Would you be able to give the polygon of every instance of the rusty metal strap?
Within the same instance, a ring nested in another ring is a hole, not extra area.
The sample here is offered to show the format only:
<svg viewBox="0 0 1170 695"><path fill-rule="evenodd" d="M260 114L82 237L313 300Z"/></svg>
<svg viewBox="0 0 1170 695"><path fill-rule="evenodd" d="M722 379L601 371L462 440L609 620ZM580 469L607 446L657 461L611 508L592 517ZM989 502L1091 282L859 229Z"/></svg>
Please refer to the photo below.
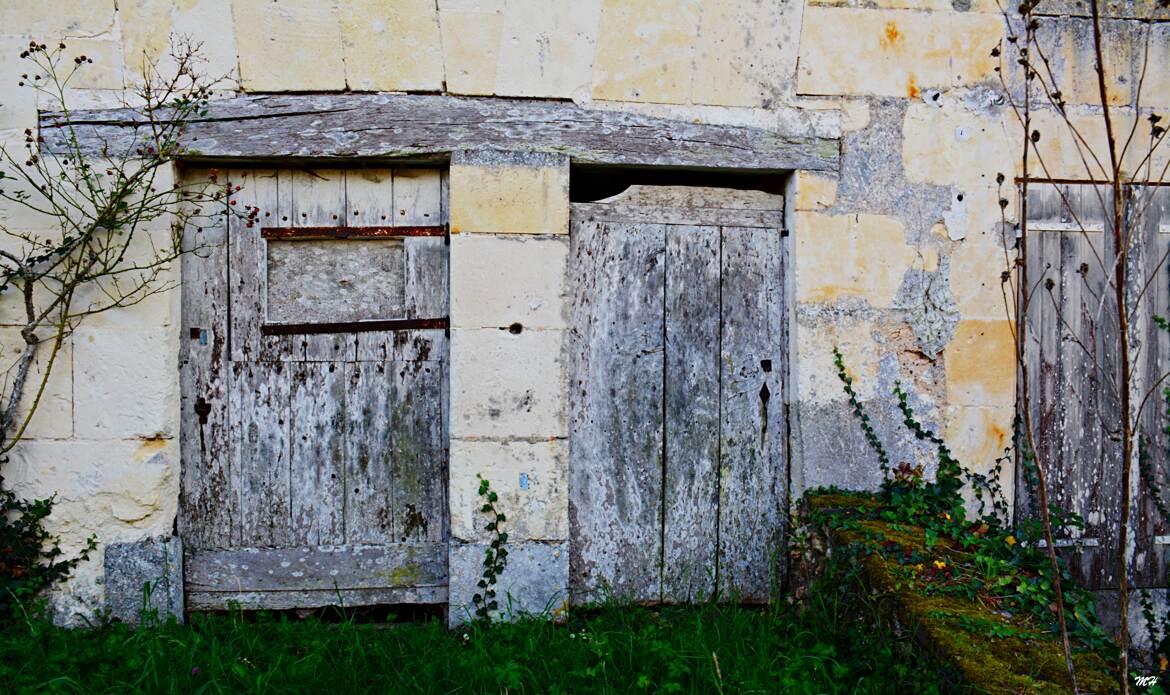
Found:
<svg viewBox="0 0 1170 695"><path fill-rule="evenodd" d="M281 324L266 324L261 326L261 335L299 335L391 331L437 329L448 329L449 317L436 318L375 320L323 323Z"/></svg>
<svg viewBox="0 0 1170 695"><path fill-rule="evenodd" d="M434 236L445 237L449 231L447 225L435 225L431 226L378 226L356 227L325 226L311 227L266 227L261 230L261 237L267 239L348 239L392 238L425 236Z"/></svg>

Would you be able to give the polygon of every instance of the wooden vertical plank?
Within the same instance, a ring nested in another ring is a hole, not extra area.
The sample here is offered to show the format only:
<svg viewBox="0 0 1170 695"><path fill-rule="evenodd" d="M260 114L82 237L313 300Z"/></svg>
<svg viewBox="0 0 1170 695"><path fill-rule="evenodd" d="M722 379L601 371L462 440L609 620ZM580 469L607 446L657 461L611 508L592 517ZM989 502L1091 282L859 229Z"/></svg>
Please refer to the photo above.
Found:
<svg viewBox="0 0 1170 695"><path fill-rule="evenodd" d="M393 171L386 168L364 168L344 171L346 209L345 222L346 226L388 226L393 224L394 210L393 187Z"/></svg>
<svg viewBox="0 0 1170 695"><path fill-rule="evenodd" d="M443 203L441 169L394 169L394 226L441 225Z"/></svg>
<svg viewBox="0 0 1170 695"><path fill-rule="evenodd" d="M710 598L715 591L719 520L718 489L720 410L720 236L719 227L668 226L665 234L665 451L663 557L663 600L680 602Z"/></svg>
<svg viewBox="0 0 1170 695"><path fill-rule="evenodd" d="M784 411L784 301L781 234L776 228L722 228L721 355L721 419L719 486L719 594L757 603L769 599L784 568L785 522L788 498L787 423Z"/></svg>
<svg viewBox="0 0 1170 695"><path fill-rule="evenodd" d="M281 171L282 193L288 191L287 199L291 210L290 227L344 226L347 208L346 199L346 172L334 169ZM354 344L352 336L342 334L290 335L291 349L287 359L299 361L344 361L354 359Z"/></svg>
<svg viewBox="0 0 1170 695"><path fill-rule="evenodd" d="M346 541L351 544L378 544L392 542L395 529L394 472L391 410L395 397L392 367L389 363L356 362L347 366L348 373L345 440L346 484L345 497Z"/></svg>
<svg viewBox="0 0 1170 695"><path fill-rule="evenodd" d="M394 539L403 542L440 541L447 539L449 512L447 502L447 462L442 391L443 383L443 365L434 361L398 361L387 365L393 384L393 399L391 405L389 438L391 443L392 476L395 504L394 525Z"/></svg>
<svg viewBox="0 0 1170 695"><path fill-rule="evenodd" d="M660 598L663 443L664 262L665 227L651 224L600 224L578 218L573 224L571 244L570 427L571 470L570 475L570 585L582 591L577 600L596 599L600 589L637 600L652 601Z"/></svg>
<svg viewBox="0 0 1170 695"><path fill-rule="evenodd" d="M345 420L348 371L346 363L294 363L287 366L291 373L290 406L290 488L291 530L293 543L304 545L338 545L345 542L344 495L346 482L345 459Z"/></svg>
<svg viewBox="0 0 1170 695"><path fill-rule="evenodd" d="M232 413L232 464L238 471L240 484L239 513L241 533L240 544L245 547L287 547L291 542L289 434L289 368L283 363L253 363L237 362L232 364L232 385L230 409Z"/></svg>
<svg viewBox="0 0 1170 695"><path fill-rule="evenodd" d="M287 214L281 202L277 172L268 170L228 171L228 180L238 180L243 188L234 198L242 205L260 206L262 224L248 227L245 220L235 217L229 218L229 274L231 309L231 360L236 361L256 361L264 359L279 359L284 342L260 335L260 327L264 321L266 296L266 247L260 233L261 227L274 225L271 221Z"/></svg>
<svg viewBox="0 0 1170 695"><path fill-rule="evenodd" d="M200 221L200 226L190 225L184 232L181 271L182 281L180 355L180 440L181 462L180 511L178 517L179 534L187 548L229 548L233 526L231 515L233 506L224 502L237 492L232 485L228 435L228 336L227 213L206 209L208 218ZM210 172L188 172L190 180L204 180Z"/></svg>

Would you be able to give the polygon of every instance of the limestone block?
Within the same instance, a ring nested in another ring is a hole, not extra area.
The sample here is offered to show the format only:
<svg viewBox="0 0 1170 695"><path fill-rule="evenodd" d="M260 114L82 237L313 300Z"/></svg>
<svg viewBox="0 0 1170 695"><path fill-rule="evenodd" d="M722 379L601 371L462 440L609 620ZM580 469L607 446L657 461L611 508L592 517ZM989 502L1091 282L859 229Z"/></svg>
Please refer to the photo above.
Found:
<svg viewBox="0 0 1170 695"><path fill-rule="evenodd" d="M1092 20L1086 17L1045 18L1039 25L1037 40L1044 49L1053 73L1057 87L1068 104L1083 105L1101 105L1100 92L1095 66L1096 62L1093 44ZM1129 104L1132 100L1136 83L1134 72L1135 62L1141 60L1141 48L1144 38L1144 28L1134 22L1109 20L1101 21L1102 49L1107 77L1106 92L1110 105Z"/></svg>
<svg viewBox="0 0 1170 695"><path fill-rule="evenodd" d="M594 71L593 98L607 100L682 104L689 101L696 45L699 41L703 0L685 0L669 2L646 2L642 0L603 0Z"/></svg>
<svg viewBox="0 0 1170 695"><path fill-rule="evenodd" d="M820 211L832 207L836 201L837 183L836 178L810 172L800 171L796 173L796 187L795 210L800 211Z"/></svg>
<svg viewBox="0 0 1170 695"><path fill-rule="evenodd" d="M143 618L163 620L172 615L182 623L184 610L183 569L182 542L177 536L107 544L104 551L105 603L111 617L129 624L138 624Z"/></svg>
<svg viewBox="0 0 1170 695"><path fill-rule="evenodd" d="M44 389L32 418L23 436L27 438L46 438L61 439L73 436L73 366L72 341L66 338L55 358L45 383L45 374L52 348L51 344L43 344L38 350L36 359L28 374L21 407L17 415L21 422L26 418L33 401L44 382ZM10 374L26 344L17 328L0 328L0 347L3 351L2 368L5 374Z"/></svg>
<svg viewBox="0 0 1170 695"><path fill-rule="evenodd" d="M755 0L704 0L696 46L694 70L690 99L693 103L730 106L770 106L775 99L785 93L791 93L799 39L800 15L803 3L791 0L776 2L759 2Z"/></svg>
<svg viewBox="0 0 1170 695"><path fill-rule="evenodd" d="M569 243L567 236L541 237L502 235L460 234L452 238L450 250L451 324L454 328L500 328L520 324L523 329L566 328L567 297L566 282Z"/></svg>
<svg viewBox="0 0 1170 695"><path fill-rule="evenodd" d="M1164 114L1170 107L1170 70L1147 68L1145 78L1140 95L1142 105L1157 109ZM1170 65L1170 23L1155 23L1150 28L1149 49L1149 66L1165 66Z"/></svg>
<svg viewBox="0 0 1170 695"><path fill-rule="evenodd" d="M69 80L71 90L121 90L125 87L124 62L121 43L108 38L71 38L64 42L68 45L64 52L63 70L72 70L74 66L74 59L83 56L94 62L81 64Z"/></svg>
<svg viewBox="0 0 1170 695"><path fill-rule="evenodd" d="M1015 352L1011 323L1007 320L973 320L959 321L955 338L944 352L947 383L947 400L950 405L1011 406L1015 400L1015 381L1016 371Z"/></svg>
<svg viewBox="0 0 1170 695"><path fill-rule="evenodd" d="M977 83L992 76L995 65L988 55L1002 37L1002 20L990 14L947 14L911 11L850 8L808 7L804 14L797 85L800 95L875 95L917 98L923 88Z"/></svg>
<svg viewBox="0 0 1170 695"><path fill-rule="evenodd" d="M522 542L508 545L508 566L499 577L496 587L499 615L502 619L514 619L529 615L544 615L568 601L568 568L569 552L568 543ZM450 577L449 622L452 627L468 622L476 617L472 596L482 590L475 585L482 577L484 553L487 545L477 544L452 543L449 562Z"/></svg>
<svg viewBox="0 0 1170 695"><path fill-rule="evenodd" d="M17 130L16 147L10 151L18 153L23 151L23 129L36 126L37 120L37 111L35 91L28 85L22 87L17 84L22 81L21 75L29 72L33 67L31 62L17 57L28 45L28 39L14 37L0 37L0 54L3 58L0 62L0 86L3 96L0 100L0 130Z"/></svg>
<svg viewBox="0 0 1170 695"><path fill-rule="evenodd" d="M234 78L237 68L237 50L232 13L231 0L196 0L192 2L176 3L169 0L119 0L118 7L123 49L128 80L135 81L141 75L144 61L158 62L159 70L165 75L173 74L174 64L169 58L171 37L176 35L187 36L199 44L200 69L203 74L213 79ZM232 80L227 85L235 84Z"/></svg>
<svg viewBox="0 0 1170 695"><path fill-rule="evenodd" d="M1018 154L1001 117L973 111L956 102L944 97L942 106L919 101L910 104L903 125L902 156L906 176L909 181L937 184L951 183L965 187L994 185L997 174L1002 173L1010 179Z"/></svg>
<svg viewBox="0 0 1170 695"><path fill-rule="evenodd" d="M498 329L452 329L451 334L451 380L450 429L452 438L501 437L543 438L567 436L566 407L567 376L564 354L564 332L559 330L526 330L518 334Z"/></svg>
<svg viewBox="0 0 1170 695"><path fill-rule="evenodd" d="M1011 406L984 407L980 406L948 406L947 411L947 427L943 437L957 459L967 468L973 472L988 476L993 472L997 458L1003 457L1005 448L1011 445L1013 423L1015 411ZM1014 465L1010 459L1002 464L998 480L1010 510L1013 504ZM967 486L963 491L969 512L978 512L977 505L973 490ZM991 501L985 490L983 499L990 512Z"/></svg>
<svg viewBox="0 0 1170 695"><path fill-rule="evenodd" d="M177 333L170 330L130 330L122 328L96 328L83 325L74 336L74 401L75 431L78 438L171 437L177 433L178 375L176 367L178 359Z"/></svg>
<svg viewBox="0 0 1170 695"><path fill-rule="evenodd" d="M285 0L279 3L259 2L252 0L231 0L238 48L241 86L249 91L291 91L340 90L346 87L344 63L340 27L335 4L309 0Z"/></svg>
<svg viewBox="0 0 1170 695"><path fill-rule="evenodd" d="M0 4L0 33L26 37L25 42L33 38L45 44L66 37L99 35L112 31L115 23L116 0L55 0L51 3L37 0L9 0Z"/></svg>
<svg viewBox="0 0 1170 695"><path fill-rule="evenodd" d="M831 302L851 297L864 299L875 308L890 307L905 272L919 258L917 250L905 243L905 231L901 222L895 218L876 215L856 215L834 216L809 212L798 212L796 216L795 260L797 277L797 301L802 303L815 302Z"/></svg>
<svg viewBox="0 0 1170 695"><path fill-rule="evenodd" d="M361 91L441 90L443 82L443 56L436 5L432 0L398 0L390 4L380 0L352 0L338 4L343 42L346 81L350 89Z"/></svg>
<svg viewBox="0 0 1170 695"><path fill-rule="evenodd" d="M970 238L957 245L950 255L951 271L951 288L956 300L960 315L969 319L1008 319L1010 306L1005 305L1004 290L1001 275L1008 267L1008 263L1014 261L1015 254L1005 254L1004 249L996 243L984 243Z"/></svg>
<svg viewBox="0 0 1170 695"><path fill-rule="evenodd" d="M878 347L873 338L873 322L862 320L857 321L835 316L817 321L800 321L796 328L796 349L797 389L791 397L805 403L835 403L844 401L846 397L834 363L833 347L838 347L842 353L848 374L854 379L853 387L862 399L867 400L877 397L879 357Z"/></svg>
<svg viewBox="0 0 1170 695"><path fill-rule="evenodd" d="M455 439L451 441L450 460L451 536L461 541L487 542L490 538L484 527L487 519L480 511L483 501L478 495L478 475L482 475L500 497L496 507L508 517L504 527L512 540L563 540L568 538L568 442L564 438L533 442L519 441L471 441Z"/></svg>
<svg viewBox="0 0 1170 695"><path fill-rule="evenodd" d="M564 98L587 95L591 83L597 32L602 0L578 0L566 3L549 3L545 0L506 0L503 16L503 30L496 76L496 92L503 95L516 96Z"/></svg>
<svg viewBox="0 0 1170 695"><path fill-rule="evenodd" d="M441 29L444 66L447 88L451 94L478 95L490 95L495 92L497 68L501 38L503 30L503 14L501 9L478 10L446 9L445 5L440 5L439 18ZM496 4L503 5L501 0Z"/></svg>
<svg viewBox="0 0 1170 695"><path fill-rule="evenodd" d="M466 232L496 234L566 234L569 226L569 175L567 158L535 155L517 156L507 153L490 152L454 156L449 174L450 224L452 235Z"/></svg>
<svg viewBox="0 0 1170 695"><path fill-rule="evenodd" d="M5 472L6 481L19 494L27 498L57 496L52 515L48 519L50 532L61 535L62 549L74 553L84 546L86 537L94 533L104 542L170 534L178 507L179 458L178 443L174 440L150 439L146 440L23 440L13 449L11 463Z"/></svg>

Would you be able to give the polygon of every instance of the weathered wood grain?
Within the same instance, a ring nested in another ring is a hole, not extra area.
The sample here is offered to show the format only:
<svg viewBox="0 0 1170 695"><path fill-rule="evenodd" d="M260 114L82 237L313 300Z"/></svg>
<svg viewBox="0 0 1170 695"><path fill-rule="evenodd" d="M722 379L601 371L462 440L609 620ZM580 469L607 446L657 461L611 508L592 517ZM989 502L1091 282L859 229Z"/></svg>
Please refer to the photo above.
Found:
<svg viewBox="0 0 1170 695"><path fill-rule="evenodd" d="M181 470L179 533L186 547L226 547L230 545L233 531L238 534L239 529L231 514L238 506L227 501L239 492L232 483L228 433L228 336L227 215L219 214L185 229L183 243L188 253L181 258L182 281L180 356L180 446L183 462ZM189 172L190 176L204 180L208 172Z"/></svg>
<svg viewBox="0 0 1170 695"><path fill-rule="evenodd" d="M446 585L447 556L445 543L381 543L373 546L349 545L330 547L306 547L266 549L198 550L188 553L185 581L192 591L204 592L322 591L437 586Z"/></svg>
<svg viewBox="0 0 1170 695"><path fill-rule="evenodd" d="M598 222L611 222L689 225L722 225L744 227L761 227L773 229L783 229L783 211L757 210L728 210L714 208L654 206L656 207L600 203L575 203L572 208L585 219L591 219Z"/></svg>
<svg viewBox="0 0 1170 695"><path fill-rule="evenodd" d="M596 599L604 589L635 600L656 601L661 598L663 446L663 383L665 256L665 226L601 224L575 218L570 243L570 287L572 312L570 342L570 525L571 529L570 582L578 600Z"/></svg>
<svg viewBox="0 0 1170 695"><path fill-rule="evenodd" d="M402 317L406 315L404 278L405 252L402 240L382 239L345 239L341 240L268 240L268 275L267 319L269 323L289 323L340 322Z"/></svg>
<svg viewBox="0 0 1170 695"><path fill-rule="evenodd" d="M237 592L214 592L192 591L185 592L187 611L262 610L283 610L332 606L344 606L348 607L378 605L415 604L445 604L448 600L448 589L446 585L436 586L341 590Z"/></svg>
<svg viewBox="0 0 1170 695"><path fill-rule="evenodd" d="M345 420L348 372L345 363L292 363L286 368L291 370L290 409L290 498L292 543L296 545L339 545L345 543Z"/></svg>
<svg viewBox="0 0 1170 695"><path fill-rule="evenodd" d="M229 227L228 266L230 287L231 346L230 359L234 361L258 361L268 359L279 359L288 352L289 339L281 337L265 337L260 334L260 327L264 321L266 292L266 248L257 226L248 227L244 219L231 215ZM283 206L279 189L281 178L275 170L235 170L221 173L227 180L243 187L235 198L240 205L260 206L263 215L272 214L260 219L287 218L288 210Z"/></svg>
<svg viewBox="0 0 1170 695"><path fill-rule="evenodd" d="M665 239L665 453L663 549L663 600L680 602L710 598L714 594L717 568L720 400L720 234L718 227L668 226Z"/></svg>
<svg viewBox="0 0 1170 695"><path fill-rule="evenodd" d="M836 170L839 157L838 140L805 133L783 133L751 127L709 125L616 111L588 109L567 102L421 95L371 94L249 95L211 102L207 115L189 123L183 141L187 160L322 158L414 158L442 155L458 149L494 148L531 150L569 155L575 163L585 163L770 170ZM134 131L143 124L135 113L124 109L73 111L72 129L80 138L84 151L99 155L105 147L111 154L130 153L140 145ZM40 128L48 152L67 152L68 130L59 112L48 112L41 115Z"/></svg>
<svg viewBox="0 0 1170 695"><path fill-rule="evenodd" d="M394 436L391 416L395 395L392 363L357 363L348 364L349 380L347 396L345 454L347 473L346 503L345 508L347 542L353 544L376 544L393 542L395 538L396 516L393 445Z"/></svg>
<svg viewBox="0 0 1170 695"><path fill-rule="evenodd" d="M346 207L345 224L349 226L381 226L397 224L394 219L393 179L394 173L391 168L366 168L346 170L344 174Z"/></svg>
<svg viewBox="0 0 1170 695"><path fill-rule="evenodd" d="M771 599L777 578L784 575L785 525L788 496L787 420L785 415L783 379L786 369L782 249L779 229L722 228L720 376L719 495L718 509L719 541L719 593L759 603Z"/></svg>
<svg viewBox="0 0 1170 695"><path fill-rule="evenodd" d="M393 385L393 399L391 403L390 428L395 515L394 538L399 541L442 541L449 537L449 510L447 500L446 431L442 408L444 387L443 364L437 361L397 361L387 365Z"/></svg>
<svg viewBox="0 0 1170 695"><path fill-rule="evenodd" d="M247 547L287 547L291 541L289 433L289 369L281 363L254 363L236 362L231 365L232 378L229 411L233 413L231 438L232 444L232 465L238 472L240 490L238 511L241 530L240 543Z"/></svg>

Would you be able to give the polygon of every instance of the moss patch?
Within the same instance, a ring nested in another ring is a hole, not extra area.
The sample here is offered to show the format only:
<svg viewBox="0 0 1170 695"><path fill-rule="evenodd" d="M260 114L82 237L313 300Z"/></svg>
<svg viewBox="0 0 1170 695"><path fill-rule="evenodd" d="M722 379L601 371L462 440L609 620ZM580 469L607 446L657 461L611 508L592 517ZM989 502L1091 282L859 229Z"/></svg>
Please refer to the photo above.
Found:
<svg viewBox="0 0 1170 695"><path fill-rule="evenodd" d="M919 554L928 569L935 561L949 566L962 561L962 554L954 543L941 537L928 549L923 528L870 518L856 518L852 510L874 511L882 507L878 499L833 493L808 495L808 508L849 518L841 527L823 528L829 548L857 551L861 569L860 580L865 588L879 599L875 604L888 615L879 616L908 628L920 644L936 661L959 672L968 692L1057 694L1071 692L1059 637L1021 615L1006 614L978 600L974 595L930 593L930 583L917 577L916 568L872 551L875 538ZM1079 688L1086 693L1117 693L1117 682L1100 656L1092 653L1074 654ZM948 582L962 582L962 574Z"/></svg>

